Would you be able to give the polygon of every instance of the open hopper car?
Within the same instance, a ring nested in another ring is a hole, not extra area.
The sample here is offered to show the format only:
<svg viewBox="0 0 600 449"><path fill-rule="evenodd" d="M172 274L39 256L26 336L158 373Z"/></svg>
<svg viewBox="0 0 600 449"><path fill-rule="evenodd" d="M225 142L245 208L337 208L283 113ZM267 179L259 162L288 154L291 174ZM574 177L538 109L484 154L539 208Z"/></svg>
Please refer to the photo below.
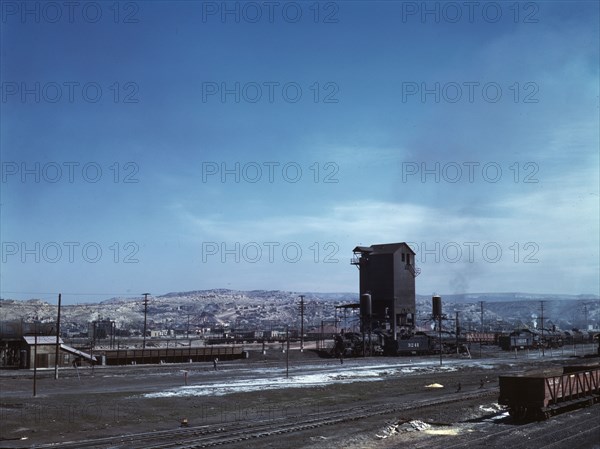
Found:
<svg viewBox="0 0 600 449"><path fill-rule="evenodd" d="M517 421L547 419L552 415L567 410L600 402L600 365L593 366L569 366L563 368L563 374L556 375L535 374L500 376L499 380L500 388L499 404L507 406L511 417Z"/></svg>

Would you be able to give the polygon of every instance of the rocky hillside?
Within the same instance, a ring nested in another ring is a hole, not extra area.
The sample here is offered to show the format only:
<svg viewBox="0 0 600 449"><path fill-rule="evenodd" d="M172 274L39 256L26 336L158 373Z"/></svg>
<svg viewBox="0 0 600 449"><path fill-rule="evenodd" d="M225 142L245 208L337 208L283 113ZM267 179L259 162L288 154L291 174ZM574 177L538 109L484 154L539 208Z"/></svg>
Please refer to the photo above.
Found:
<svg viewBox="0 0 600 449"><path fill-rule="evenodd" d="M148 329L186 329L189 322L190 328L228 326L238 329L263 329L280 328L288 324L293 327L299 327L299 294L305 295L305 326L320 326L323 320L333 320L336 315L335 305L359 302L357 294L349 293L307 293L258 290L254 291L214 290L169 293L161 296L149 297L148 312ZM513 293L443 295L443 312L452 319L458 310L461 326L465 329L478 329L481 322L481 302L483 302L483 314L484 326L488 329L511 328L517 325L540 326L543 302L544 306L544 325L554 324L563 329L585 328L589 323L598 327L600 320L600 298L596 296L575 296L537 295ZM118 329L139 329L143 328L144 308L142 298L113 298L97 303L72 304L62 306L62 328L74 332L87 330L88 323L95 320L114 320ZM51 323L56 320L57 306L37 299L22 301L4 299L0 304L0 320L4 322L19 320L30 322L34 320ZM417 319L427 327L431 311L431 296L417 295Z"/></svg>

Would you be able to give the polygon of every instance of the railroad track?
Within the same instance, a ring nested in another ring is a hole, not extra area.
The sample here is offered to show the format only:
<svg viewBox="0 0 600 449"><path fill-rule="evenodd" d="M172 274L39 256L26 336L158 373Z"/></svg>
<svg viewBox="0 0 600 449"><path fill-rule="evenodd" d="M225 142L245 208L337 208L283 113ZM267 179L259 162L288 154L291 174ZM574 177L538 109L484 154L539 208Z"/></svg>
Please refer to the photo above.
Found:
<svg viewBox="0 0 600 449"><path fill-rule="evenodd" d="M170 430L149 432L88 440L66 442L31 446L38 449L47 448L76 449L83 448L140 449L201 448L225 445L290 433L299 432L325 426L382 415L386 415L424 407L492 396L497 396L498 390L494 388L476 392L457 393L444 396L437 395L433 398L401 404L362 406L311 414L302 417L284 418L222 424L222 423Z"/></svg>
<svg viewBox="0 0 600 449"><path fill-rule="evenodd" d="M592 423L585 421L586 427L580 430L576 433L562 438L556 442L544 445L547 448L554 448L558 449L561 445L566 443L570 446L567 447L576 447L572 440L583 438L581 437L589 438L592 442L595 435L596 437L600 431L600 425L597 424L597 420L598 419L594 418ZM589 424L593 424L591 428Z"/></svg>
<svg viewBox="0 0 600 449"><path fill-rule="evenodd" d="M438 441L429 439L419 442L412 442L411 447L415 449L452 449L509 447L513 449L528 449L538 447L551 448L555 449L577 447L568 442L584 437L592 438L594 434L600 433L600 425L598 421L598 413L591 413L591 417L577 416L572 423L565 423L561 422L551 427L549 425L550 421L560 419L560 415L548 421L535 421L524 424L513 424L511 420L504 425L494 424L486 428L485 435L481 436L474 434L463 433L460 442L454 443L449 440Z"/></svg>
<svg viewBox="0 0 600 449"><path fill-rule="evenodd" d="M577 437L581 437L583 433L592 433L597 432L600 428L597 414L593 414L587 418L579 417L575 422L568 425L564 424L557 426L553 429L546 429L536 432L532 435L528 435L527 441L521 441L520 444L510 446L515 449L527 449L533 447L545 447L543 448L553 447L557 448L564 447L565 442Z"/></svg>

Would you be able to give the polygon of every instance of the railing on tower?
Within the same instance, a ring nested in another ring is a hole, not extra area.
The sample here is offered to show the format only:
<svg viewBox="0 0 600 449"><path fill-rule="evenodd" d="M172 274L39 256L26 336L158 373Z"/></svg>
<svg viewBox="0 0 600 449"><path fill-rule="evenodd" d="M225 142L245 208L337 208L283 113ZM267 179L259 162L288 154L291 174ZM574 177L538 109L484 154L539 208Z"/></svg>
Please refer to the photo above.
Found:
<svg viewBox="0 0 600 449"><path fill-rule="evenodd" d="M413 277L417 277L421 272L421 269L409 263L408 262L405 266L405 269L409 270L413 276Z"/></svg>

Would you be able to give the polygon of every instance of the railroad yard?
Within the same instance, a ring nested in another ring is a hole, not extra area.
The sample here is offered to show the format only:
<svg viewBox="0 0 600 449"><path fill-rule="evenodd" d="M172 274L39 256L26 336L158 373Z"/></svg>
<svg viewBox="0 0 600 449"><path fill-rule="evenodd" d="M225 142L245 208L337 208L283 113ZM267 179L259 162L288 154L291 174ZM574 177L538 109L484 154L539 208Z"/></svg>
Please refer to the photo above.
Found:
<svg viewBox="0 0 600 449"><path fill-rule="evenodd" d="M498 403L498 375L535 370L558 371L563 364L584 362L574 356L595 352L595 345L542 353L535 351L515 354L484 345L481 354L473 350L473 358L444 354L441 367L439 356L350 358L343 360L321 358L311 351L290 350L287 378L285 354L273 347L265 354L251 349L249 359L219 362L216 370L212 363L174 364L61 369L57 381L52 370L39 370L37 374L36 397L32 397L33 371L1 371L1 421L0 448L46 447L143 448L189 447L346 448L394 448L507 447L600 448L600 406L596 405L562 414L543 422L515 423Z"/></svg>

